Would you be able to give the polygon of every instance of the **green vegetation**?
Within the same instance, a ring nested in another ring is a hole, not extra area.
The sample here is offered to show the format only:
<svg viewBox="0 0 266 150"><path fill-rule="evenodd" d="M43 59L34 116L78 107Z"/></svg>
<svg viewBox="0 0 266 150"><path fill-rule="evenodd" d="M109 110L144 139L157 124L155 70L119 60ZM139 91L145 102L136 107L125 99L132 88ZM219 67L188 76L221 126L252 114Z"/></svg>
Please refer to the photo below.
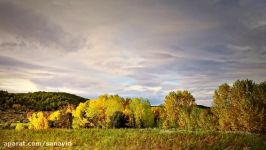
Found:
<svg viewBox="0 0 266 150"><path fill-rule="evenodd" d="M83 100L71 100L53 111L27 111L27 121L13 122L4 122L0 124L1 129L17 129L15 130L2 130L1 135L7 135L9 140L14 141L23 139L28 140L33 139L47 141L47 140L56 141L61 140L72 141L77 148L81 146L86 148L107 149L111 148L116 149L199 149L262 149L265 147L266 117L266 82L257 84L250 80L238 80L231 86L225 83L221 85L215 90L213 98L213 106L210 108L196 105L195 99L189 91L172 91L166 96L163 104L159 106L151 106L149 100L141 98L124 98L117 95L102 95L95 99L85 101ZM2 92L3 97L8 99L8 92ZM61 129L58 128L68 128L73 130ZM125 128L123 129L110 129L112 128ZM51 108L49 103L46 108ZM34 101L40 105L40 101ZM5 103L10 101L3 100ZM43 93L44 95L49 93Z"/></svg>
<svg viewBox="0 0 266 150"><path fill-rule="evenodd" d="M28 124L21 123L17 123L15 129L16 130L21 131L19 130L23 130L28 128Z"/></svg>
<svg viewBox="0 0 266 150"><path fill-rule="evenodd" d="M61 92L44 92L24 93L9 93L6 91L0 91L0 110L4 111L10 109L12 109L24 111L28 110L41 111L50 111L59 109L59 108L68 104L72 104L77 105L81 102L87 101L85 100L87 99L72 94Z"/></svg>
<svg viewBox="0 0 266 150"><path fill-rule="evenodd" d="M84 103L80 103L80 104L74 112L74 127L98 127L102 128L117 127L129 127L133 128L154 127L154 118L149 101L141 98L125 99L117 95L102 95L97 99L89 100ZM120 117L118 115L120 111ZM120 120L122 122L116 122ZM122 126L117 126L119 124Z"/></svg>
<svg viewBox="0 0 266 150"><path fill-rule="evenodd" d="M196 106L195 99L189 91L171 91L165 98L164 103L160 106L152 107L148 99L138 98L124 98L117 95L102 95L95 99L84 101L83 99L75 100L70 100L65 104L55 111L38 112L30 111L27 114L30 129L65 128L146 128L155 127L167 129L174 128L188 130L210 130L233 131L242 131L258 133L265 133L266 129L266 82L257 84L250 80L238 80L231 86L225 83L219 86L214 93L213 107L210 109L200 106ZM28 98L32 97L36 100L40 98L40 101L36 101L32 106L36 104L42 104L41 99L49 99L49 95L53 97L60 95L69 99L78 96L62 93L56 93L36 92L38 93L26 94ZM2 91L2 102L6 103L11 101L6 100L10 94ZM50 109L52 104L48 104L44 106ZM24 97L21 94L13 95L14 96ZM5 123L1 128L8 128Z"/></svg>
<svg viewBox="0 0 266 150"><path fill-rule="evenodd" d="M206 130L237 131L241 131L259 133L265 133L265 129L266 116L265 112L266 108L266 90L265 82L258 84L255 83L250 80L237 80L231 88L228 84L222 84L214 93L213 107L210 109L196 105L194 97L187 91L182 91L170 92L165 98L164 103L160 106L152 107L147 99L139 98L124 98L117 95L102 95L95 99L89 100L82 102L75 108L76 105L68 104L55 111L45 112L28 112L27 117L29 121L29 129L36 129L59 128L149 128L154 127L166 129L174 128L186 130ZM7 128L5 126L1 128Z"/></svg>
<svg viewBox="0 0 266 150"><path fill-rule="evenodd" d="M266 137L262 135L238 133L231 133L207 131L184 131L180 130L148 129L98 129L94 128L92 129L61 129L35 130L23 130L19 131L13 130L0 130L1 136L6 138L0 138L1 143L9 141L41 142L45 141L48 142L71 142L73 146L63 148L70 149L124 149L193 149L235 149L233 150L242 149L252 149L263 150L266 145L265 143ZM12 147L15 148L29 149L29 147ZM37 147L42 149L48 149L48 147ZM51 149L56 149L56 147L50 147ZM58 149L62 149L62 147L57 147ZM33 148L38 148L36 147L30 147Z"/></svg>

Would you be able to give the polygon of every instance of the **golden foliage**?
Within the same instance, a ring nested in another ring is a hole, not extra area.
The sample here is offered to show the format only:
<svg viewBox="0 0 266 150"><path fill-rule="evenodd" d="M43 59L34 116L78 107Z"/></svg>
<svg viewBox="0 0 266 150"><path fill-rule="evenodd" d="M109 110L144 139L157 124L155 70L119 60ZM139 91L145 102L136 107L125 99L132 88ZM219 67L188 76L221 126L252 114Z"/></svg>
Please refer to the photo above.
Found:
<svg viewBox="0 0 266 150"><path fill-rule="evenodd" d="M29 129L47 129L49 128L48 121L46 114L45 114L42 112L36 112L38 113L34 113L28 118L30 122Z"/></svg>

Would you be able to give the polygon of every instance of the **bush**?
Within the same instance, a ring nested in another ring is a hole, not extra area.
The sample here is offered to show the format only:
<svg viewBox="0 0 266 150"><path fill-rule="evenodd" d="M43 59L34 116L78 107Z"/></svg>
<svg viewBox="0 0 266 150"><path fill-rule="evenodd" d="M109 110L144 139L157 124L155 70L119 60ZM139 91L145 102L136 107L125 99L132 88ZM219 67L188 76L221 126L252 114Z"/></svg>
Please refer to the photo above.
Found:
<svg viewBox="0 0 266 150"><path fill-rule="evenodd" d="M113 115L113 117L112 115L110 119L111 121L111 127L114 128L121 128L126 127L126 125L128 122L128 118L124 113L120 111L116 111Z"/></svg>
<svg viewBox="0 0 266 150"><path fill-rule="evenodd" d="M6 123L1 123L0 125L0 129L11 129L11 122L4 122Z"/></svg>
<svg viewBox="0 0 266 150"><path fill-rule="evenodd" d="M70 105L69 105L65 107L64 107L61 109L50 114L48 118L48 121L49 127L62 128L72 128L72 124L73 120L72 114L74 107Z"/></svg>
<svg viewBox="0 0 266 150"><path fill-rule="evenodd" d="M24 124L20 123L17 123L15 129L15 130L19 130L17 131L23 130L27 128Z"/></svg>

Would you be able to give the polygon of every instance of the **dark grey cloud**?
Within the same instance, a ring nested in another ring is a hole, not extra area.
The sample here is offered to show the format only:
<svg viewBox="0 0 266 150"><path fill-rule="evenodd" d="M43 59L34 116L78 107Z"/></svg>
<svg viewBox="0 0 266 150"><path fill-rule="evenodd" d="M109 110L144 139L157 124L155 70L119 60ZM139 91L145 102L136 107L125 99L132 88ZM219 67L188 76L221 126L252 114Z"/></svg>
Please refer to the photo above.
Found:
<svg viewBox="0 0 266 150"><path fill-rule="evenodd" d="M80 47L84 43L84 39L80 37L76 37L66 32L58 25L52 22L47 18L42 15L30 10L21 7L11 2L0 2L0 32L6 32L13 35L13 36L21 38L26 40L40 44L46 47L54 47L66 50L75 50ZM5 43L0 46L16 46L14 45L9 45L12 43Z"/></svg>
<svg viewBox="0 0 266 150"><path fill-rule="evenodd" d="M19 78L32 79L42 77L49 77L54 76L57 74L64 73L68 73L69 71L65 69L61 68L57 68L52 66L46 66L34 63L27 62L23 60L18 60L20 59L10 57L8 56L4 56L0 55L0 71L3 71L0 74L1 77L12 77Z"/></svg>
<svg viewBox="0 0 266 150"><path fill-rule="evenodd" d="M10 42L12 41L8 42L4 42L0 43L0 48L5 49L9 49L15 47L22 47L26 46L26 43L23 41Z"/></svg>
<svg viewBox="0 0 266 150"><path fill-rule="evenodd" d="M41 66L37 65L24 62L7 56L1 56L0 54L0 66L4 67L13 68L31 69L37 68L41 68ZM11 43L11 45L14 45L14 43ZM8 45L10 45L9 43Z"/></svg>
<svg viewBox="0 0 266 150"><path fill-rule="evenodd" d="M256 50L261 53L258 54L263 54L263 51L265 54L266 48L266 25L262 25L262 26L255 27L251 29L248 30L239 36L241 37L234 42L238 45L245 46L251 47L249 48L255 50Z"/></svg>

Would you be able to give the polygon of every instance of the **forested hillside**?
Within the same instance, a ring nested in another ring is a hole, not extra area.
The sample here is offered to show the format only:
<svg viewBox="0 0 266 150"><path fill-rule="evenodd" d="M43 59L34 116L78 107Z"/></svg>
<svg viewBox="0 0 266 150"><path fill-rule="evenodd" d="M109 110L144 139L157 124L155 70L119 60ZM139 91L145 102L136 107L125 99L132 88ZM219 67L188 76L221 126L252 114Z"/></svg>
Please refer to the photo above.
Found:
<svg viewBox="0 0 266 150"><path fill-rule="evenodd" d="M9 93L6 91L0 91L0 110L4 111L5 110L9 109L13 109L25 111L26 110L45 111L50 111L59 109L59 108L68 104L72 104L77 105L81 102L87 101L86 100L86 99L82 97L67 93L61 92L45 92L39 91L41 92L25 93Z"/></svg>

